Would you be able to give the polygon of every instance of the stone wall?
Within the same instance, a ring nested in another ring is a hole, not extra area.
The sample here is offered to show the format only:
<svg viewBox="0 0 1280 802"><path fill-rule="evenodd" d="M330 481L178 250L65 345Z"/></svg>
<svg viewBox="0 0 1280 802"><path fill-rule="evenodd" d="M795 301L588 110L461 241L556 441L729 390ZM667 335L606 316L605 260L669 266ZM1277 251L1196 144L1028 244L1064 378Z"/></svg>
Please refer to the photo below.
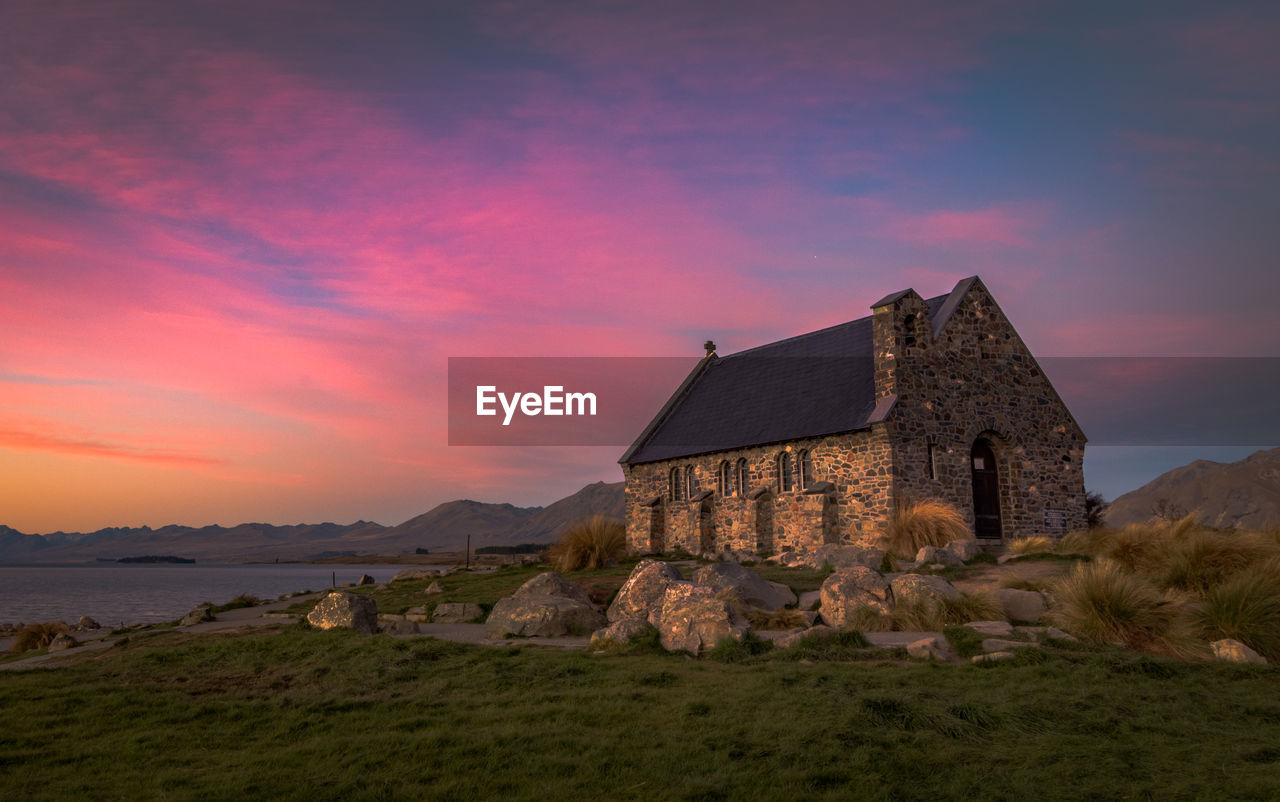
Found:
<svg viewBox="0 0 1280 802"><path fill-rule="evenodd" d="M1085 527L1083 468L1084 436L1005 316L979 281L974 283L935 340L926 303L913 290L873 311L873 345L878 399L897 398L887 419L862 431L639 465L624 465L628 544L633 551L682 548L690 552L740 550L773 554L786 548L811 548L828 542L873 544L895 497L937 498L954 505L974 524L971 449L980 437L990 442L997 464L1001 527L1003 539L1040 534L1058 535ZM830 482L823 492L781 491L777 455L787 451L793 458L806 448L812 456L812 484ZM722 460L733 466L740 457L748 462L746 491L720 492L717 473ZM694 467L699 492L689 499L683 491L671 498L667 478L672 467ZM655 521L663 542L650 543Z"/></svg>

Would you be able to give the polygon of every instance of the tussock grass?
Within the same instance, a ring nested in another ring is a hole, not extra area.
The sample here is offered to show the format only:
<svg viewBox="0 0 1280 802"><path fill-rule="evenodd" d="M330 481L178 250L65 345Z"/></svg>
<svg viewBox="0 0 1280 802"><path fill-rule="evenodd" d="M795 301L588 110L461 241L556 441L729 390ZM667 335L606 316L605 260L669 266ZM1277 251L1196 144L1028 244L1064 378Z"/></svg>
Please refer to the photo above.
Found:
<svg viewBox="0 0 1280 802"><path fill-rule="evenodd" d="M548 560L560 571L571 571L603 567L615 563L626 552L625 526L619 521L605 516L597 515L573 524L548 551Z"/></svg>
<svg viewBox="0 0 1280 802"><path fill-rule="evenodd" d="M1007 545L1006 550L1014 554L1028 554L1050 552L1057 552L1058 542L1051 538L1043 536L1034 536L1015 539Z"/></svg>
<svg viewBox="0 0 1280 802"><path fill-rule="evenodd" d="M65 623L58 621L36 623L29 624L18 630L11 641L10 652L22 652L47 648L57 635L69 633L69 629Z"/></svg>
<svg viewBox="0 0 1280 802"><path fill-rule="evenodd" d="M1201 656L1205 653L1204 644L1196 642L1180 619L1180 600L1165 593L1141 576L1127 573L1118 561L1104 560L1080 565L1069 575L1055 583L1052 590L1057 603L1051 614L1068 632L1094 641L1124 643L1127 647L1186 657Z"/></svg>
<svg viewBox="0 0 1280 802"><path fill-rule="evenodd" d="M928 546L941 547L952 541L970 539L972 535L962 515L955 507L936 500L921 500L907 498L896 503L886 521L881 541L885 550L905 559L913 559L921 547Z"/></svg>
<svg viewBox="0 0 1280 802"><path fill-rule="evenodd" d="M1272 662L1280 662L1280 561L1274 560L1238 574L1208 590L1202 603L1192 609L1190 618L1198 633L1207 640L1231 638L1241 641Z"/></svg>
<svg viewBox="0 0 1280 802"><path fill-rule="evenodd" d="M987 592L961 593L960 599L947 599L935 600L924 598L915 598L909 602L896 604L890 618L897 631L942 631L949 625L959 625L976 620L1005 620L1002 606L994 596Z"/></svg>
<svg viewBox="0 0 1280 802"><path fill-rule="evenodd" d="M854 609L847 617L844 629L865 632L882 632L893 631L895 627L895 620L891 615L887 615L874 608L867 606L863 606Z"/></svg>

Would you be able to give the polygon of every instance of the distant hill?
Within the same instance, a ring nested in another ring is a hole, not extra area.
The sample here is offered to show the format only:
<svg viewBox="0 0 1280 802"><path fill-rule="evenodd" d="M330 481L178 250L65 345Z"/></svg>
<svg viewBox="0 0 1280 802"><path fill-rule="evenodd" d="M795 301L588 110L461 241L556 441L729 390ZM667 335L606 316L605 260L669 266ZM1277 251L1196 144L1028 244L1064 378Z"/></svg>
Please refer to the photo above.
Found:
<svg viewBox="0 0 1280 802"><path fill-rule="evenodd" d="M1201 523L1217 527L1266 529L1280 526L1280 448L1256 452L1243 460L1227 463L1199 460L1167 472L1140 488L1117 498L1107 508L1104 515L1108 526L1120 526L1148 521L1158 513L1166 515L1194 514Z"/></svg>
<svg viewBox="0 0 1280 802"><path fill-rule="evenodd" d="M169 554L204 561L258 561L307 559L329 553L388 554L413 552L417 547L432 550L462 550L470 533L473 547L553 541L560 530L575 519L597 513L623 518L623 483L597 482L544 508L461 500L447 502L392 528L371 522L276 525L252 522L231 527L170 525L156 529L112 527L89 533L26 534L0 524L0 562L79 562L146 554Z"/></svg>

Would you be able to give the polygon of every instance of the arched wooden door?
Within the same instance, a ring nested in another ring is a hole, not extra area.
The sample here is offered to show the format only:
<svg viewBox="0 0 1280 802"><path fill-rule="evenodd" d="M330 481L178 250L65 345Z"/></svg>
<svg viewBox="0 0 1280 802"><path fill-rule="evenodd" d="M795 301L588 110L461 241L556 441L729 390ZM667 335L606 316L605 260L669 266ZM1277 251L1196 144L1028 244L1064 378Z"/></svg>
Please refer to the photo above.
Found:
<svg viewBox="0 0 1280 802"><path fill-rule="evenodd" d="M1001 538L1001 530L998 471L994 453L989 442L984 439L978 439L973 445L971 456L975 530L976 537L997 539Z"/></svg>

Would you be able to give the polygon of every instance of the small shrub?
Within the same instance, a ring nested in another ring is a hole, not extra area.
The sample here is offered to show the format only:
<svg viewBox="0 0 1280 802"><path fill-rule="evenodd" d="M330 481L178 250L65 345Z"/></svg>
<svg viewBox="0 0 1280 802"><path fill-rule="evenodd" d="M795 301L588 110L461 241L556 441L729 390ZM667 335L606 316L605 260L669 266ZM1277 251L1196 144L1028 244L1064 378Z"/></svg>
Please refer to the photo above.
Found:
<svg viewBox="0 0 1280 802"><path fill-rule="evenodd" d="M560 572L602 567L614 563L626 552L625 526L617 520L599 515L575 523L548 550L548 559Z"/></svg>
<svg viewBox="0 0 1280 802"><path fill-rule="evenodd" d="M11 642L10 651L15 652L22 652L47 648L54 638L59 634L65 634L69 632L67 625L59 621L52 621L25 625L15 634Z"/></svg>
<svg viewBox="0 0 1280 802"><path fill-rule="evenodd" d="M912 559L922 546L941 547L954 540L968 539L972 537L963 516L955 507L936 500L904 499L896 503L886 522L882 540L886 550L906 559Z"/></svg>
<svg viewBox="0 0 1280 802"><path fill-rule="evenodd" d="M943 634L957 655L966 658L972 657L983 652L981 644L985 636L969 628L957 625L951 625L943 628Z"/></svg>
<svg viewBox="0 0 1280 802"><path fill-rule="evenodd" d="M262 603L263 600L250 594L242 593L224 604L211 606L211 612L216 614L230 610L251 607Z"/></svg>
<svg viewBox="0 0 1280 802"><path fill-rule="evenodd" d="M948 599L934 600L926 598L915 598L908 602L896 604L891 619L899 631L922 631L926 632L941 631L948 625L961 625L973 620L1004 620L1003 607L993 595L985 592L962 594L959 599L952 600Z"/></svg>
<svg viewBox="0 0 1280 802"><path fill-rule="evenodd" d="M1209 640L1231 638L1241 641L1272 662L1280 661L1280 562L1273 561L1237 575L1208 590L1203 603L1193 608L1190 618L1198 633Z"/></svg>
<svg viewBox="0 0 1280 802"><path fill-rule="evenodd" d="M708 658L717 662L728 663L738 663L747 662L752 658L774 649L772 642L762 639L750 631L744 635L741 641L730 638L723 638L712 648L705 653Z"/></svg>

